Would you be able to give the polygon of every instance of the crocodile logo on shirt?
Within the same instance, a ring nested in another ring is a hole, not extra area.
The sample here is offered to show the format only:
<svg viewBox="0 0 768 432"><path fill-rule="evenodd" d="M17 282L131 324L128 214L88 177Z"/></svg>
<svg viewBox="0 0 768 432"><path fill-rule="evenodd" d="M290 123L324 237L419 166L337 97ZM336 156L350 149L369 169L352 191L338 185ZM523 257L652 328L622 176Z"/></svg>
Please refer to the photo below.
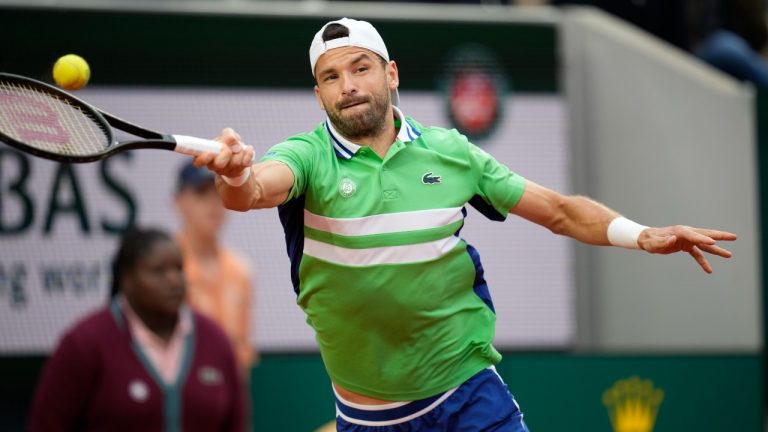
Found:
<svg viewBox="0 0 768 432"><path fill-rule="evenodd" d="M422 179L422 183L425 184L429 185L436 184L440 184L441 182L441 176L433 175L433 173L432 172L428 172L423 175Z"/></svg>

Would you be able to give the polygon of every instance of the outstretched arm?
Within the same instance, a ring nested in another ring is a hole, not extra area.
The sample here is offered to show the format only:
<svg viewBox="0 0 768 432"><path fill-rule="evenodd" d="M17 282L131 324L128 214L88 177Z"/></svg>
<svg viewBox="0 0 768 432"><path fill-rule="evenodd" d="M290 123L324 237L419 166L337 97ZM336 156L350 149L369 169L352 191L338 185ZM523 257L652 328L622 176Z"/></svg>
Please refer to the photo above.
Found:
<svg viewBox="0 0 768 432"><path fill-rule="evenodd" d="M207 153L195 157L194 166L206 166L217 174L216 185L218 191L226 208L239 211L262 208L271 208L283 203L287 198L294 181L294 175L290 168L281 162L272 161L251 165L255 154L252 147L243 145L240 136L232 129L226 128L214 139L225 144L219 154Z"/></svg>
<svg viewBox="0 0 768 432"><path fill-rule="evenodd" d="M616 212L586 197L580 196L565 196L526 179L525 191L517 205L510 212L545 227L555 233L568 236L585 243L596 245L614 245L642 249L650 253L667 254L683 251L688 252L708 274L713 271L703 252L727 258L731 257L731 252L716 245L717 240L731 241L736 240L737 236L729 232L684 226L680 225L660 228L640 226L623 218Z"/></svg>

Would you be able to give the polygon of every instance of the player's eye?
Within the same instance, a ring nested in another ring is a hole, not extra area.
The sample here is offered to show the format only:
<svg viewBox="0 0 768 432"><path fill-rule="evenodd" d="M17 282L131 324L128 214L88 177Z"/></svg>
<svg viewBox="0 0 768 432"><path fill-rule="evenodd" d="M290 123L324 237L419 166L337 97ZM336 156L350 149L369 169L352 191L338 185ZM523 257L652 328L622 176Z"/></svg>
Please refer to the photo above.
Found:
<svg viewBox="0 0 768 432"><path fill-rule="evenodd" d="M326 75L323 79L324 82L329 82L334 80L338 78L338 75L334 74L328 74L330 75Z"/></svg>

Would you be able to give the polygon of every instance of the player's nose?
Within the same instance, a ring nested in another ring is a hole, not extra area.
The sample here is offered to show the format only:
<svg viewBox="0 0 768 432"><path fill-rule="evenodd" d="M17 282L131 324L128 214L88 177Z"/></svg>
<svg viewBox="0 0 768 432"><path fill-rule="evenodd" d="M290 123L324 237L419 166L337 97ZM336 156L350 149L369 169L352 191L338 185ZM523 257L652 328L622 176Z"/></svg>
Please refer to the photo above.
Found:
<svg viewBox="0 0 768 432"><path fill-rule="evenodd" d="M353 95L358 92L358 88L353 77L347 74L342 74L340 78L341 82L342 94L346 96Z"/></svg>

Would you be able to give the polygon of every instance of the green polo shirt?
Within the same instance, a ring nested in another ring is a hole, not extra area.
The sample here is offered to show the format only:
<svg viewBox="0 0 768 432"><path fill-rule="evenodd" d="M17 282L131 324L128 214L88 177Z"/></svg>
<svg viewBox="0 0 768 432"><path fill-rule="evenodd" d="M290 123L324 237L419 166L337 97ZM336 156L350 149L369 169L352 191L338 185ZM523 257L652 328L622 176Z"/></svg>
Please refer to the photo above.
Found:
<svg viewBox="0 0 768 432"><path fill-rule="evenodd" d="M307 322L314 330L326 368L332 381L353 392L388 400L415 400L429 397L457 386L482 369L499 362L502 357L491 344L494 336L495 314L476 250L459 237L466 213L464 206L469 203L492 219L503 220L524 193L524 180L454 130L422 126L395 108L395 121L399 134L383 160L369 148L358 146L341 137L327 120L310 133L294 136L271 148L261 160L277 160L289 166L296 178L287 200L279 209L292 265L292 278L298 302L307 315Z"/></svg>

